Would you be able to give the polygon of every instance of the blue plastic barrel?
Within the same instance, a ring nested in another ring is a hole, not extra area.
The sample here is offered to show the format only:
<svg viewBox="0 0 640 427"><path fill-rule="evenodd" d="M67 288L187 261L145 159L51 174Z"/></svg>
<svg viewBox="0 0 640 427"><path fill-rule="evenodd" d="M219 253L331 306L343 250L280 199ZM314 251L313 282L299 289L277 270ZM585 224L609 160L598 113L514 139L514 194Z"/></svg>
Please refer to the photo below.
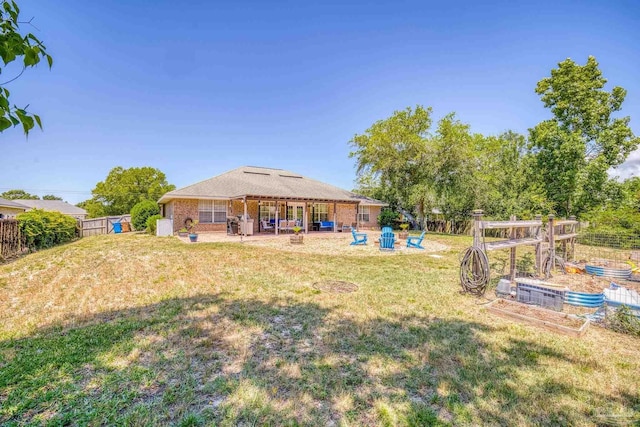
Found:
<svg viewBox="0 0 640 427"><path fill-rule="evenodd" d="M122 231L122 226L120 222L117 222L113 223L113 229L114 233L121 233Z"/></svg>

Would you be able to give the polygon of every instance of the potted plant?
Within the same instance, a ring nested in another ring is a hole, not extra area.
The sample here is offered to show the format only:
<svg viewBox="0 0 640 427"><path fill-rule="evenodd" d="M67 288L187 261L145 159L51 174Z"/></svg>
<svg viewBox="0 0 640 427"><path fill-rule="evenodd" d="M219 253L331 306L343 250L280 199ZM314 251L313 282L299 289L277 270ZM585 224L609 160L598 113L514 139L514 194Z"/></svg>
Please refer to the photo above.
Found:
<svg viewBox="0 0 640 427"><path fill-rule="evenodd" d="M400 226L401 231L398 234L399 239L407 239L409 234L408 230L409 224L407 223L401 223Z"/></svg>
<svg viewBox="0 0 640 427"><path fill-rule="evenodd" d="M187 237L189 233L186 227L182 227L178 232L178 236L181 237Z"/></svg>
<svg viewBox="0 0 640 427"><path fill-rule="evenodd" d="M303 242L303 237L305 237L301 234L299 234L302 229L300 226L294 226L292 229L294 233L294 235L290 236L290 242L293 244L302 244Z"/></svg>
<svg viewBox="0 0 640 427"><path fill-rule="evenodd" d="M196 224L197 226L198 221L196 220L197 221L192 221L188 226L188 230L189 234L188 235L191 242L197 242L198 235L195 229Z"/></svg>

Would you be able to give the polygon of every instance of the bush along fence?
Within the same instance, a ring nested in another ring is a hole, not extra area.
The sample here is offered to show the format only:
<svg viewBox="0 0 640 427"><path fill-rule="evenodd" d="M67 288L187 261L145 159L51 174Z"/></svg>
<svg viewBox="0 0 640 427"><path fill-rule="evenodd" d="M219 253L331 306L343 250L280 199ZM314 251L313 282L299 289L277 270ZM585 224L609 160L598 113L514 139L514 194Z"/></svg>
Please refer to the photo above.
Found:
<svg viewBox="0 0 640 427"><path fill-rule="evenodd" d="M79 235L76 219L58 212L53 212L35 209L28 212L19 214L17 218L20 232L28 249L33 250L47 248L70 241L80 236Z"/></svg>
<svg viewBox="0 0 640 427"><path fill-rule="evenodd" d="M0 219L0 261L3 261L18 255L25 251L25 244L21 234L17 219Z"/></svg>

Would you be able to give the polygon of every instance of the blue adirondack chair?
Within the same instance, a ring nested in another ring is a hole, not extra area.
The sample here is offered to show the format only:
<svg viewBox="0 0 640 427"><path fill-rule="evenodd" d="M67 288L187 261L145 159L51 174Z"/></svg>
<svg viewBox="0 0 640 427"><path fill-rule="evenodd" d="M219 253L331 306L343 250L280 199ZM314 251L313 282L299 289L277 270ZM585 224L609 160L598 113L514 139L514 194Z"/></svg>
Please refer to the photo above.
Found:
<svg viewBox="0 0 640 427"><path fill-rule="evenodd" d="M393 232L391 231L383 231L383 232L380 237L379 242L379 246L380 250L394 250L395 236ZM390 230L390 227L386 227L384 228L389 228Z"/></svg>
<svg viewBox="0 0 640 427"><path fill-rule="evenodd" d="M382 230L382 234L389 233L393 233L393 232L392 228L388 226L383 226L381 232Z"/></svg>
<svg viewBox="0 0 640 427"><path fill-rule="evenodd" d="M422 247L421 245L425 235L426 231L423 231L419 237L408 237L407 240L407 248L411 248L424 249L423 245Z"/></svg>
<svg viewBox="0 0 640 427"><path fill-rule="evenodd" d="M367 234L365 233L356 233L355 229L353 227L351 230L354 241L350 244L353 245L366 245L367 243Z"/></svg>

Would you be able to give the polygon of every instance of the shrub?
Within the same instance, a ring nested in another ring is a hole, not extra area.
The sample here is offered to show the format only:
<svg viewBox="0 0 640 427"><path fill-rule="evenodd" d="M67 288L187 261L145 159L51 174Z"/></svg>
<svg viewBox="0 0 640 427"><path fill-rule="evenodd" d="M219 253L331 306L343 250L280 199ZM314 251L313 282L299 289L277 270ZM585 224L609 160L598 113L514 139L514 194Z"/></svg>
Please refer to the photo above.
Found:
<svg viewBox="0 0 640 427"><path fill-rule="evenodd" d="M149 217L146 222L147 232L153 235L157 234L156 233L157 224L156 220L164 218L161 215L157 214Z"/></svg>
<svg viewBox="0 0 640 427"><path fill-rule="evenodd" d="M135 229L136 230L140 231L145 229L147 225L147 219L153 215L156 215L160 213L160 209L156 202L149 200L145 200L140 202L133 207L131 211L131 215L132 223Z"/></svg>
<svg viewBox="0 0 640 427"><path fill-rule="evenodd" d="M27 212L19 214L17 218L20 230L25 239L26 246L32 249L36 249L47 248L73 240L77 235L77 223L75 219L61 213L35 209Z"/></svg>
<svg viewBox="0 0 640 427"><path fill-rule="evenodd" d="M381 227L387 226L394 227L399 215L391 209L383 209L377 219L378 221L378 225Z"/></svg>

